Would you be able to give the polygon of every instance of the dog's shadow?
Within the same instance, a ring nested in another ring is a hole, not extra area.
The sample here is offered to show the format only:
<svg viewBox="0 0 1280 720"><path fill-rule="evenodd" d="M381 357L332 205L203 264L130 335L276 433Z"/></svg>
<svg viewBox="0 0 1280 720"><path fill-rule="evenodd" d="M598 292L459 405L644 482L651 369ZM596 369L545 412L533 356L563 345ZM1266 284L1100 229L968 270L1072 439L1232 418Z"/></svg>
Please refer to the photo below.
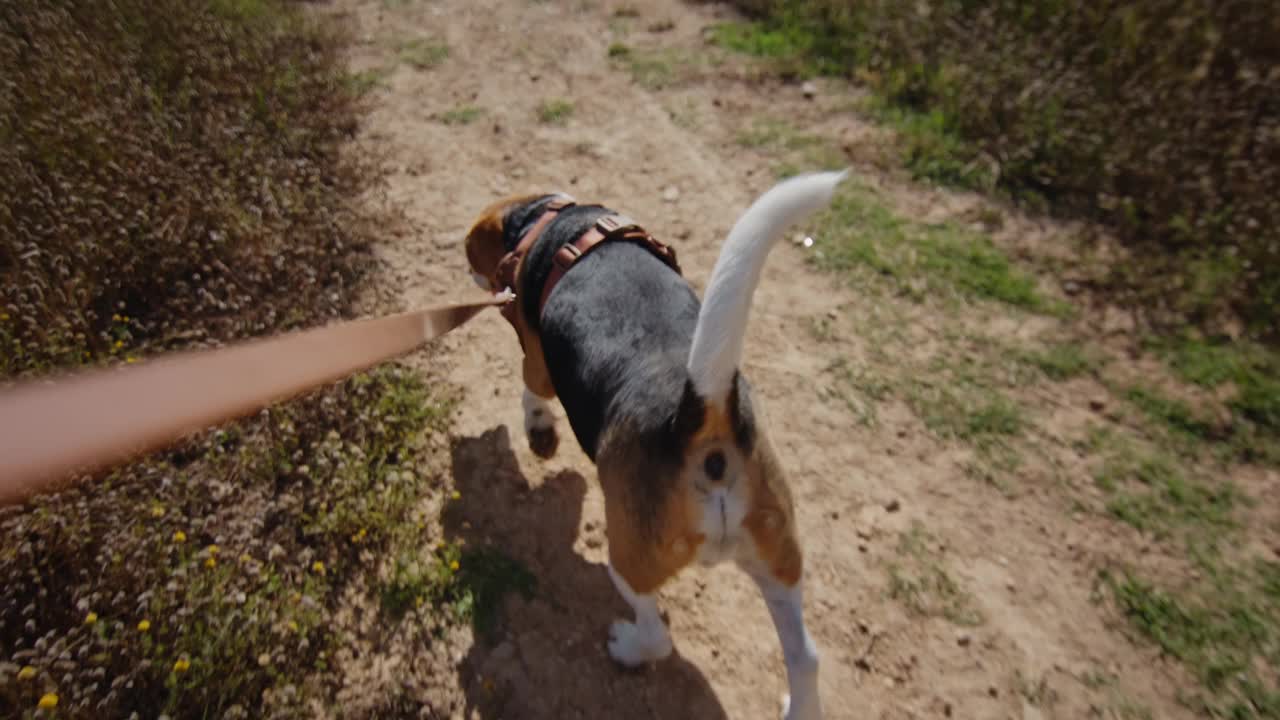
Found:
<svg viewBox="0 0 1280 720"><path fill-rule="evenodd" d="M492 614L477 603L480 620L474 644L458 670L468 706L464 717L511 720L531 718L723 718L727 716L702 673L675 651L670 658L640 671L625 671L608 656L605 643L610 622L619 617L631 619L631 611L614 588L604 565L587 562L574 551L588 481L579 473L567 470L546 477L540 484L530 483L521 471L505 425L474 437L457 439L452 448L452 473L460 495L443 514L447 538L464 542L464 562L483 562L483 568L472 568L478 588L511 590ZM527 572L537 584L527 596L520 593Z"/></svg>

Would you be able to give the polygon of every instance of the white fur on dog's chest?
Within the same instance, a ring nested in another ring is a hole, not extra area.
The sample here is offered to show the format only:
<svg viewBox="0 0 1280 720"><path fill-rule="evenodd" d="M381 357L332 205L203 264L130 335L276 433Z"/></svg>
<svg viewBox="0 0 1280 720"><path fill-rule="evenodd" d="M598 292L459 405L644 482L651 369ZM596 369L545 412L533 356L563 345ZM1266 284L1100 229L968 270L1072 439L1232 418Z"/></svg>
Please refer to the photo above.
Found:
<svg viewBox="0 0 1280 720"><path fill-rule="evenodd" d="M732 559L737 555L745 535L743 524L747 513L747 501L740 493L721 486L700 495L701 521L698 531L705 538L698 549L697 560L701 565L710 566Z"/></svg>

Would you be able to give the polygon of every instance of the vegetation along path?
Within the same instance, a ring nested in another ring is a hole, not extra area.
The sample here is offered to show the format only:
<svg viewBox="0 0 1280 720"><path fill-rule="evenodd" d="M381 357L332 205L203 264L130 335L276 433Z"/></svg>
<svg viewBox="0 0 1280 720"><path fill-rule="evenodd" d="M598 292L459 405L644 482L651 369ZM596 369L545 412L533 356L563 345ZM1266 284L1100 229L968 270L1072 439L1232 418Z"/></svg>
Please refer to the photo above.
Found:
<svg viewBox="0 0 1280 720"><path fill-rule="evenodd" d="M736 214L781 176L814 167L854 169L832 206L772 253L753 306L744 365L793 485L806 558L808 624L822 655L820 687L827 718L1280 718L1280 509L1276 506L1280 393L1268 353L1249 347L1149 339L1130 313L1087 288L1090 267L1134 261L1095 228L1024 213L988 196L931 185L928 163L902 166L902 137L930 126L880 112L859 85L778 69L779 38L724 4L665 0L331 0L306 9L350 30L351 80L366 110L346 155L382 164L382 181L358 199L366 215L384 218L371 249L378 261L362 311L418 307L473 294L461 240L480 209L501 194L560 190L625 211L677 249L686 275L700 292ZM99 622L145 669L112 669L150 687L141 701L122 688L113 708L275 716L477 718L776 718L786 678L775 632L754 584L732 567L686 571L660 594L676 648L671 658L639 672L622 671L606 655L607 625L627 608L605 573L604 514L593 467L567 433L553 460L533 456L523 438L518 344L495 313L485 314L398 366L305 401L308 412L351 408L294 442L295 410L267 412L244 438L234 429L207 441L221 481L160 504L136 485L110 486L137 509L120 534L156 538L139 566L161 565L140 608L169 608L151 631ZM2 658L49 688L59 679L15 613L2 627L27 653ZM78 625L83 611L129 604L104 592L42 622ZM12 536L63 537L34 510L5 526ZM145 477L167 494L193 472L172 459ZM40 694L9 681L0 699L29 708ZM89 630L68 630L70 654Z"/></svg>

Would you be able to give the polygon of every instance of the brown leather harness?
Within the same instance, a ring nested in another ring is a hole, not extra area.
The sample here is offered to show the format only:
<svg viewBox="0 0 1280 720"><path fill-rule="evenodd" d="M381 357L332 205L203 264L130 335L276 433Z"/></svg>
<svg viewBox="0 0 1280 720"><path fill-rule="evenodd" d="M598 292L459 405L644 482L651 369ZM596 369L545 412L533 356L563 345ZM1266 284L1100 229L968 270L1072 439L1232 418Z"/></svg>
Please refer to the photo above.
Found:
<svg viewBox="0 0 1280 720"><path fill-rule="evenodd" d="M606 242L619 240L636 243L650 251L678 274L682 274L676 256L675 249L659 241L628 217L613 212L600 217L590 229L572 242L561 247L553 257L553 267L543 286L538 305L540 315L553 289L575 263L596 247ZM515 249L505 255L497 265L490 283L495 292L515 288L519 266L524 256L555 217L563 210L574 205L575 201L569 196L561 195L548 202L542 214L522 237ZM502 315L515 325L516 303L510 303L502 308Z"/></svg>

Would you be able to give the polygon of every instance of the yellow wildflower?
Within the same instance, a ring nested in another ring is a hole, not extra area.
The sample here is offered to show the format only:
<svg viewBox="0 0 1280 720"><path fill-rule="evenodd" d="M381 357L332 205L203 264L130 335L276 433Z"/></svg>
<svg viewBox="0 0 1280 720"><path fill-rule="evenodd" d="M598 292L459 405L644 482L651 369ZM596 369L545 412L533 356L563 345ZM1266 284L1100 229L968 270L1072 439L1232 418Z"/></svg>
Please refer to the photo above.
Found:
<svg viewBox="0 0 1280 720"><path fill-rule="evenodd" d="M9 314L5 313L0 313L0 321L6 321L10 318Z"/></svg>
<svg viewBox="0 0 1280 720"><path fill-rule="evenodd" d="M317 560L312 564L312 569L316 574L324 575L326 571L325 564L321 561Z"/></svg>
<svg viewBox="0 0 1280 720"><path fill-rule="evenodd" d="M455 560L450 563L450 569L456 572L459 568L460 566L459 561Z"/></svg>
<svg viewBox="0 0 1280 720"><path fill-rule="evenodd" d="M24 681L33 679L37 674L37 669L29 665L28 665L21 668L17 675L18 679Z"/></svg>
<svg viewBox="0 0 1280 720"><path fill-rule="evenodd" d="M139 622L137 626L138 631L144 633L148 632L151 626L149 620L144 619Z"/></svg>
<svg viewBox="0 0 1280 720"><path fill-rule="evenodd" d="M187 538L186 534L183 531L179 530L175 531L172 538L174 543L181 544L185 542Z"/></svg>
<svg viewBox="0 0 1280 720"><path fill-rule="evenodd" d="M47 693L42 696L38 702L38 707L41 709L52 709L56 707L58 703L58 696L54 693Z"/></svg>
<svg viewBox="0 0 1280 720"><path fill-rule="evenodd" d="M415 598L415 607L421 607L424 603L424 597L420 595Z"/></svg>
<svg viewBox="0 0 1280 720"><path fill-rule="evenodd" d="M458 500L461 498L461 494L458 490L454 490L451 495L452 499L454 500Z"/></svg>
<svg viewBox="0 0 1280 720"><path fill-rule="evenodd" d="M117 322L121 321L121 316L118 314L113 314L112 316L112 320Z"/></svg>
<svg viewBox="0 0 1280 720"><path fill-rule="evenodd" d="M164 516L166 511L162 505L157 504L152 507L151 511L151 515L155 518L159 518Z"/></svg>
<svg viewBox="0 0 1280 720"><path fill-rule="evenodd" d="M358 544L362 542L367 534L367 530L364 528L362 528L352 536L352 541Z"/></svg>
<svg viewBox="0 0 1280 720"><path fill-rule="evenodd" d="M117 340L114 346L117 350L118 349L122 348L124 344L122 340Z"/></svg>
<svg viewBox="0 0 1280 720"><path fill-rule="evenodd" d="M288 624L288 629L296 634L299 630L299 626L296 621L291 620Z"/></svg>
<svg viewBox="0 0 1280 720"><path fill-rule="evenodd" d="M175 663L173 669L174 673L185 673L190 667L190 661L184 658L180 658Z"/></svg>
<svg viewBox="0 0 1280 720"><path fill-rule="evenodd" d="M211 556L206 559L204 563L205 567L211 569L216 567L217 563L216 557Z"/></svg>
<svg viewBox="0 0 1280 720"><path fill-rule="evenodd" d="M98 616L96 612L90 611L86 616L84 620L84 624L92 626L97 622Z"/></svg>
<svg viewBox="0 0 1280 720"><path fill-rule="evenodd" d="M131 364L138 362L138 358L131 356L127 356L125 360L127 361L125 362Z"/></svg>
<svg viewBox="0 0 1280 720"><path fill-rule="evenodd" d="M212 544L207 546L206 550L208 554L213 555L217 555L220 549L216 544Z"/></svg>

